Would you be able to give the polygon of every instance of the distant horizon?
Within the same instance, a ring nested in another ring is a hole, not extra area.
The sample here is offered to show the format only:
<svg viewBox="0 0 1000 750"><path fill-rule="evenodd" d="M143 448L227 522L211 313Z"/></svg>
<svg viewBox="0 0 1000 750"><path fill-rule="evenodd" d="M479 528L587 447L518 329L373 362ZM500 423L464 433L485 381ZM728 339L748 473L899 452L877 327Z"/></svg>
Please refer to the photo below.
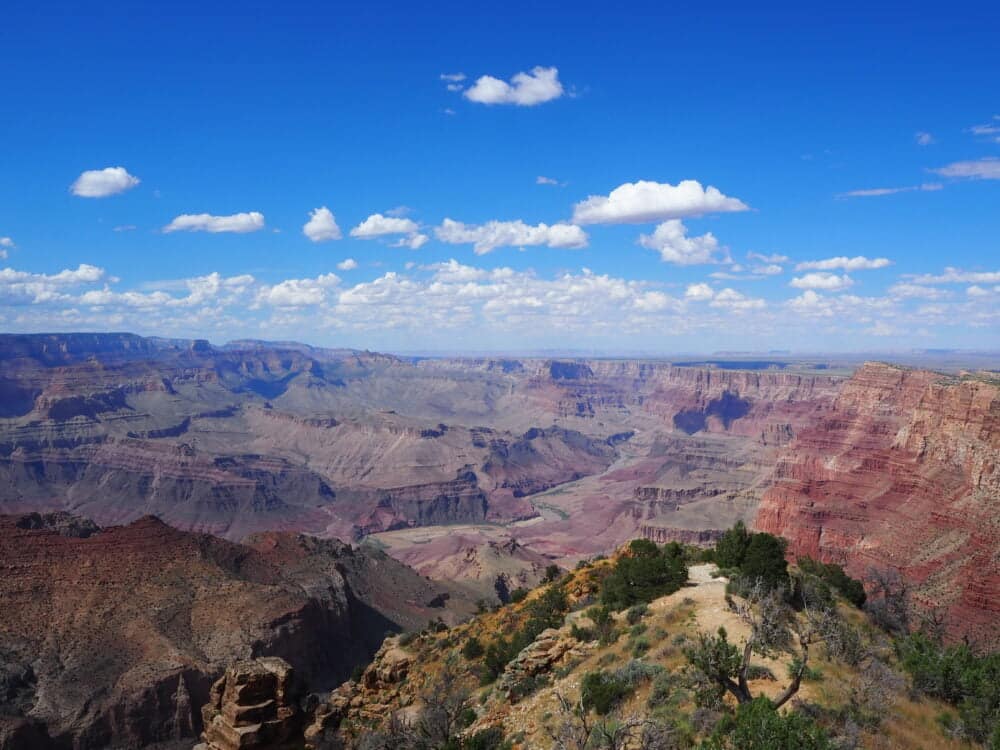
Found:
<svg viewBox="0 0 1000 750"><path fill-rule="evenodd" d="M142 334L125 330L76 330L78 331L0 332L0 336L23 336L28 337L90 335L127 336L172 342L189 342L204 341L216 349L243 342L273 346L297 346L320 350L341 350L390 355L404 358L447 359L521 358L526 359L565 358L585 359L693 361L696 365L700 359L711 365L713 360L739 362L749 360L759 363L770 360L782 364L827 360L844 364L891 358L930 365L949 359L961 361L952 363L953 368L962 366L961 358L983 358L986 362L965 361L970 368L987 369L1000 366L1000 350L982 349L883 349L844 351L773 350L765 351L679 351L593 350L568 348L492 350L430 349L399 350L364 347L313 344L303 340L283 339L242 338L221 341L202 336L182 337Z"/></svg>

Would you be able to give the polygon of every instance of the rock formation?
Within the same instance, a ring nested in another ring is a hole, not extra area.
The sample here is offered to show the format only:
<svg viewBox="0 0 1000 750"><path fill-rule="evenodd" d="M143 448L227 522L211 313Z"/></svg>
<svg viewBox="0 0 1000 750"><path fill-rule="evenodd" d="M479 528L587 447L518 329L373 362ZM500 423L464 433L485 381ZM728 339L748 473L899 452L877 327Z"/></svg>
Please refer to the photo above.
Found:
<svg viewBox="0 0 1000 750"><path fill-rule="evenodd" d="M1000 386L977 378L954 378L882 364L869 364L859 369L843 388L831 409L802 431L786 449L776 467L773 486L764 495L755 526L790 539L790 555L806 555L843 564L852 576L867 578L870 569L896 568L915 588L914 594L919 610L937 609L946 612L951 635L997 644L1000 635Z"/></svg>
<svg viewBox="0 0 1000 750"><path fill-rule="evenodd" d="M296 683L294 672L288 663L275 656L237 662L230 666L222 677L212 685L208 701L202 708L203 723L202 742L194 750L297 750L302 747L302 735L303 713L299 704L301 688Z"/></svg>

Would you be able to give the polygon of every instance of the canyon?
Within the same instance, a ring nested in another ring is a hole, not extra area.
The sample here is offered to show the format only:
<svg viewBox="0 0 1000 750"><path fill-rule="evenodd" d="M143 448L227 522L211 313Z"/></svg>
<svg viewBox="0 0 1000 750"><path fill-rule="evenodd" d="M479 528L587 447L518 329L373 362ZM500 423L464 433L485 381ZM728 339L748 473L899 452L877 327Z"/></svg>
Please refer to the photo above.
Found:
<svg viewBox="0 0 1000 750"><path fill-rule="evenodd" d="M331 690L374 654L386 633L422 628L436 618L455 623L488 602L539 584L552 564L567 569L637 538L707 545L737 521L786 537L790 561L804 555L839 564L859 579L898 571L918 612L943 619L949 638L994 647L1000 640L1000 380L991 370L935 372L883 363L717 361L711 362L549 358L422 358L249 340L225 344L110 334L0 335L0 562L5 606L0 614L0 747L100 747L185 742L204 730L200 706L225 704L209 691L231 663L256 657L280 658L315 690Z"/></svg>

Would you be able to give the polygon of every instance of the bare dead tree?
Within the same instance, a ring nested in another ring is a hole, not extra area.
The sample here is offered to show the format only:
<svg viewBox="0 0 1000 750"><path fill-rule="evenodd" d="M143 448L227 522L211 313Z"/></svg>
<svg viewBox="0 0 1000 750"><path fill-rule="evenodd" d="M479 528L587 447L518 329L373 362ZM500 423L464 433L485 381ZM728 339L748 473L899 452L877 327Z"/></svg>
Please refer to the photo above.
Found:
<svg viewBox="0 0 1000 750"><path fill-rule="evenodd" d="M552 740L554 750L585 750L592 734L594 726L590 719L589 712L583 707L582 700L572 702L559 692L555 692L555 696L558 703L558 709L561 722L557 727L551 728L547 727L547 732Z"/></svg>
<svg viewBox="0 0 1000 750"><path fill-rule="evenodd" d="M460 684L459 674L450 658L445 664L431 687L422 692L421 699L423 707L415 727L421 737L434 747L445 744L461 730L460 717L469 704L470 691Z"/></svg>
<svg viewBox="0 0 1000 750"><path fill-rule="evenodd" d="M864 608L872 619L879 627L889 632L906 633L910 631L910 594L908 585L896 568L884 569L869 567L865 576L870 592Z"/></svg>

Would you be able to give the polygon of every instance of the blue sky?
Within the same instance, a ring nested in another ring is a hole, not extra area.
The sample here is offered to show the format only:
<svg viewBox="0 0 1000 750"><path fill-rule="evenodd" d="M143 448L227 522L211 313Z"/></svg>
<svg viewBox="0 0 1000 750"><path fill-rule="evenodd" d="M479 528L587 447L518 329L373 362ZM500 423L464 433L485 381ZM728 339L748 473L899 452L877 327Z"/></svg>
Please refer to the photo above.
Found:
<svg viewBox="0 0 1000 750"><path fill-rule="evenodd" d="M410 8L397 4L173 4L136 10L133 4L18 4L6 9L0 31L0 144L0 328L11 331L114 329L173 336L285 338L386 350L570 348L661 353L741 349L846 350L1000 346L1000 57L1000 12L995 3L966 3L926 12L911 4L746 7L670 8L662 4L505 4L502 10L455 3Z"/></svg>

